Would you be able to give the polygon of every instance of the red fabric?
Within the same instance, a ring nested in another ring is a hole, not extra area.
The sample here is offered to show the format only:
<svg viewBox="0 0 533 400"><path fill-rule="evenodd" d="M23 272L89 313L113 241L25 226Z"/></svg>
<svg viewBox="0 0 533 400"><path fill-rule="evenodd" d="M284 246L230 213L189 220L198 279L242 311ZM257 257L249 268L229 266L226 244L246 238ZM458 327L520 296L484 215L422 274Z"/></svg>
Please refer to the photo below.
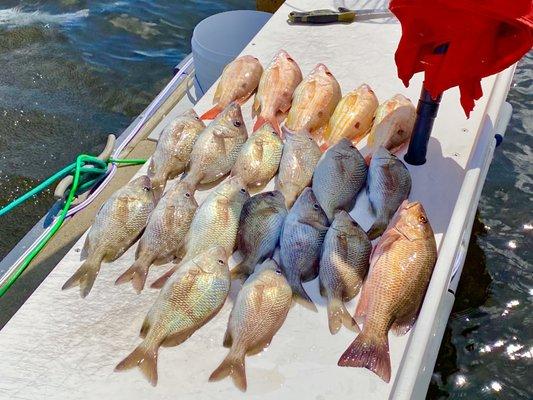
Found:
<svg viewBox="0 0 533 400"><path fill-rule="evenodd" d="M407 87L412 76L418 72L425 71L424 86L434 98L451 87L460 86L461 102L467 117L474 106L474 101L483 96L480 80L484 77L497 73L518 61L533 45L533 0L391 0L390 9L400 21L402 26L402 35L395 57L399 77ZM435 48L448 42L448 48L446 54L434 54Z"/></svg>

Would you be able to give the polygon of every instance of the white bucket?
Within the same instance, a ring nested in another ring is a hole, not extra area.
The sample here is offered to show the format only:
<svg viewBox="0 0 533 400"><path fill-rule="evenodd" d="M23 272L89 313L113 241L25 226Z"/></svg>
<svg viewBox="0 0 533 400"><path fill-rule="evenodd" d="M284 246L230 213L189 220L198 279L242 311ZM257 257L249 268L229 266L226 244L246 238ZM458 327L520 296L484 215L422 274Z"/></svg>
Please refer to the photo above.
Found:
<svg viewBox="0 0 533 400"><path fill-rule="evenodd" d="M203 20L195 27L192 38L191 43L195 67L195 86L198 99L202 96L220 76L224 67L236 57L268 20L272 14L249 10L238 10L225 12L213 15Z"/></svg>

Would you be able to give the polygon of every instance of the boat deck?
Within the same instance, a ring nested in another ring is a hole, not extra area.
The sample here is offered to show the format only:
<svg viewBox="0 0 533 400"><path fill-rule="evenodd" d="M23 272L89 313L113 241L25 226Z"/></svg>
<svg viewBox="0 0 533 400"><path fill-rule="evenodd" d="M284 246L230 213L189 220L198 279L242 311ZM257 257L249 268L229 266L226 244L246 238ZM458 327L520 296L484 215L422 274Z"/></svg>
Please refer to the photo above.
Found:
<svg viewBox="0 0 533 400"><path fill-rule="evenodd" d="M230 297L218 315L179 347L161 349L158 362L159 382L156 388L151 387L136 369L121 374L113 372L115 365L139 343L138 332L147 311L158 293L149 289L137 296L129 285L114 286L115 278L133 262L135 246L116 262L103 266L91 292L86 299L81 299L77 290L61 291L61 286L80 265L80 252L85 235L78 241L0 333L0 397L14 399L186 399L224 399L231 398L278 399L282 398L349 399L409 399L424 398L447 319L453 302L452 272L457 271L456 281L460 275L473 218L494 147L494 136L503 117L499 114L513 74L513 68L483 80L484 95L467 121L459 102L458 90L450 90L444 96L429 144L427 164L417 167L408 166L414 183L409 199L423 202L435 233L439 256L418 322L410 333L402 337L389 334L392 369L391 381L388 385L366 369L339 368L336 364L340 355L354 338L354 334L344 329L334 336L329 334L325 305L318 292L317 279L304 286L319 307L318 315L296 304L269 348L259 355L246 358L248 390L244 395L234 387L230 379L208 384L207 379L226 354L222 340L237 288L233 287ZM416 101L421 87L421 76L416 76L406 90L396 75L394 52L402 30L393 18L376 22L316 26L289 26L285 19L291 10L334 7L337 2L292 0L285 3L242 53L257 56L265 67L280 47L286 49L299 64L305 76L318 62L325 63L336 77L345 93L365 82L372 87L381 102L399 92ZM351 214L366 230L372 222L366 197L363 192ZM214 87L194 107L200 114L210 108ZM251 100L243 108L247 126L251 130ZM148 282L161 274L162 268L153 267ZM197 192L198 203L207 196L208 191ZM159 123L150 136L158 135L164 124ZM357 299L349 304L349 310L354 310Z"/></svg>

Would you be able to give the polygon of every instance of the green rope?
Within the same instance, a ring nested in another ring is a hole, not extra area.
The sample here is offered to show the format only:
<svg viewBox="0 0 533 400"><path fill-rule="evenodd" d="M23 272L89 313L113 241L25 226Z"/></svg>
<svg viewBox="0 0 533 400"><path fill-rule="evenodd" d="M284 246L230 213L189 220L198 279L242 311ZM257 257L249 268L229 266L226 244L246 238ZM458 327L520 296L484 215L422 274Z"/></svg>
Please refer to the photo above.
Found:
<svg viewBox="0 0 533 400"><path fill-rule="evenodd" d="M64 221L72 203L77 195L87 190L102 179L106 175L108 163L117 163L129 165L143 164L146 160L142 159L117 159L111 158L105 162L96 157L83 154L78 156L75 162L65 167L20 197L16 199L4 207L0 209L0 216L4 215L18 206L30 198L41 192L54 183L59 180L70 174L73 174L73 181L62 209L58 215L51 228L32 251L25 257L22 263L18 266L16 270L0 288L0 298L4 295L20 276L31 262L39 253L60 228ZM89 164L93 167L86 167L85 164ZM95 175L98 175L95 178L87 179Z"/></svg>

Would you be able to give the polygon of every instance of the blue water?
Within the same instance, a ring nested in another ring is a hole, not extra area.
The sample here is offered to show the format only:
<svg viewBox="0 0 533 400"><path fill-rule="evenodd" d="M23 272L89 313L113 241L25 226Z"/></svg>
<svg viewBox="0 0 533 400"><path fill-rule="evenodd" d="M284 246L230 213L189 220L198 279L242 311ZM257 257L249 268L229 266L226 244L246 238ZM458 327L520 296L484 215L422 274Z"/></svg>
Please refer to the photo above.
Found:
<svg viewBox="0 0 533 400"><path fill-rule="evenodd" d="M255 0L200 0L104 1L80 0L18 1L0 0L0 206L73 159L80 152L98 152L108 133L120 133L159 91L170 78L172 69L190 50L190 36L195 25L208 15L231 9L255 7ZM448 324L428 395L429 399L476 399L480 398L531 399L532 355L533 349L531 303L533 297L532 254L533 219L530 211L533 194L532 139L533 125L532 108L533 54L520 63L508 98L515 110L503 145L497 149L482 196L456 303ZM47 193L0 220L0 258L4 255L45 212L53 201L51 193Z"/></svg>

